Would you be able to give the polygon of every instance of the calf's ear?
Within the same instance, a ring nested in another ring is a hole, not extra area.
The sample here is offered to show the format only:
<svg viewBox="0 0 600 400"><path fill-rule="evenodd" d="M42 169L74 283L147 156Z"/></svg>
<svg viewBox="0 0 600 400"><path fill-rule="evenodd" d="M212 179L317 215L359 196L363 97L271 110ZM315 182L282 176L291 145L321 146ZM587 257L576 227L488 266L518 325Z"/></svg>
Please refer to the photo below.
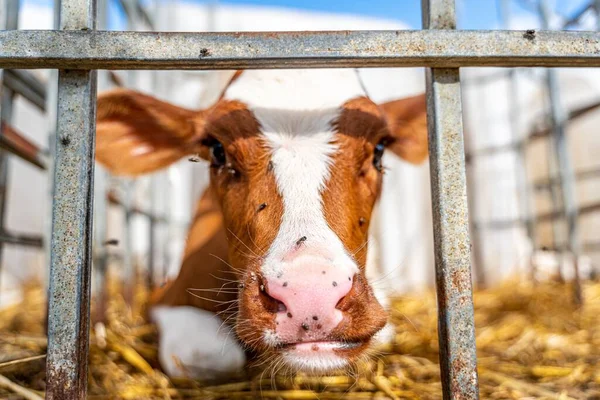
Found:
<svg viewBox="0 0 600 400"><path fill-rule="evenodd" d="M426 109L426 101L425 94L415 96L392 101L381 104L380 106L383 111L388 124L389 131L393 139L388 148L402 159L413 164L418 164L422 162L427 158L428 154L427 120Z"/></svg>
<svg viewBox="0 0 600 400"><path fill-rule="evenodd" d="M202 139L203 111L192 111L159 100L150 96L129 89L116 89L99 95L97 105L96 148L96 159L112 173L118 175L134 176L155 171L165 167L188 155L197 153Z"/></svg>

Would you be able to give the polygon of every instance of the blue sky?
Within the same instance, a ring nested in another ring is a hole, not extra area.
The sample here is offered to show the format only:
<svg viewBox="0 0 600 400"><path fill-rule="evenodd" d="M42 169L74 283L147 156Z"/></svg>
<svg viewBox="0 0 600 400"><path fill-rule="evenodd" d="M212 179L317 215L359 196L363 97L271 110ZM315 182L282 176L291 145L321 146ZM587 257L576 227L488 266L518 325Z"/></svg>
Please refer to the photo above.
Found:
<svg viewBox="0 0 600 400"><path fill-rule="evenodd" d="M417 29L421 27L420 0L180 0L188 2L203 3L207 1L223 4L241 4L284 7L308 10L342 13L390 19L397 19L404 22ZM458 24L460 29L498 29L500 25L498 6L501 0L456 0ZM529 4L535 3L539 0L511 0L511 12L514 17L526 21L535 21L536 17ZM559 14L568 17L590 0L549 0ZM110 0L112 4L110 17L122 20L122 13L114 0ZM52 0L20 0L29 3L52 5Z"/></svg>
<svg viewBox="0 0 600 400"><path fill-rule="evenodd" d="M331 12L339 12L401 20L416 28L421 28L421 0L227 0L222 3L270 5ZM457 0L457 15L461 29L488 29L497 28L499 23L498 12L498 0ZM564 15L570 15L590 0L551 0L558 12ZM515 15L524 14L530 14L527 4L533 2L526 0L512 0L512 11Z"/></svg>

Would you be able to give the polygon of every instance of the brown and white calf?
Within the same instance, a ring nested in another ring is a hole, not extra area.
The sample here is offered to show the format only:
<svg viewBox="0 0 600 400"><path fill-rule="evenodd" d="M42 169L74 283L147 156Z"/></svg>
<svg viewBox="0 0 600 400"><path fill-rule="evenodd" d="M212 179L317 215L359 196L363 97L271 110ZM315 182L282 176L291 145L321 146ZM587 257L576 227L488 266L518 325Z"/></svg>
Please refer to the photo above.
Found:
<svg viewBox="0 0 600 400"><path fill-rule="evenodd" d="M160 364L170 376L215 377L240 370L246 361L245 349L267 361L297 370L321 372L348 367L384 336L387 314L366 277L369 219L382 188L382 155L386 147L409 163L420 163L428 156L424 95L378 105L368 99L355 70L270 70L237 72L218 101L210 108L196 111L184 109L131 90L114 90L98 97L97 160L117 175L136 175L155 171L194 153L210 162L210 186L199 201L188 238L183 263L178 277L153 295L150 313L160 332Z"/></svg>

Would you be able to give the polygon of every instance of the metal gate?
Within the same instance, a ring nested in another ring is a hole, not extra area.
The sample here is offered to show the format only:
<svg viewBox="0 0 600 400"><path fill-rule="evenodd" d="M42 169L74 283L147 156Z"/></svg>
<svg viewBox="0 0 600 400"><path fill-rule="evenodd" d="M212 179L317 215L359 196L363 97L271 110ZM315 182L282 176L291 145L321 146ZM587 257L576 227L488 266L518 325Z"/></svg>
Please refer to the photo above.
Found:
<svg viewBox="0 0 600 400"><path fill-rule="evenodd" d="M423 31L368 31L248 33L177 33L96 31L96 0L62 0L60 7L60 31L0 31L0 68L58 68L58 106L52 220L47 373L47 399L83 399L86 395L89 323L96 94L96 69L192 69L382 67L425 66L426 73L432 197L439 321L440 360L444 398L477 399L478 395L470 263L470 247L460 89L459 68L469 66L536 67L600 67L600 35L592 32L508 31L455 31L454 0L423 0Z"/></svg>

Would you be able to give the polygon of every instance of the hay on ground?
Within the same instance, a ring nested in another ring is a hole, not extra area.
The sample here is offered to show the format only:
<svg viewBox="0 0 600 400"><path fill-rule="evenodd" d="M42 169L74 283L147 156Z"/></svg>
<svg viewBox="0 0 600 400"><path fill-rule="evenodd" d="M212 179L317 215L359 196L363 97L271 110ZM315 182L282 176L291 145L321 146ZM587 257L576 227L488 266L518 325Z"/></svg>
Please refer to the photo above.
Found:
<svg viewBox="0 0 600 400"><path fill-rule="evenodd" d="M289 399L441 399L441 389L438 363L437 316L434 293L401 297L393 302L392 320L396 327L395 342L370 361L361 365L357 376L334 376L314 377L299 375L294 377L270 376L251 370L247 378L220 385L208 385L192 380L170 380L158 370L155 328L142 318L140 310L131 311L113 288L106 325L97 325L92 334L90 350L89 399L251 399L258 398ZM583 287L585 299L584 307L577 309L569 297L569 288L557 283L549 282L535 286L513 282L498 288L474 293L481 399L600 399L600 283L585 283ZM23 303L0 311L0 398L21 399L38 399L44 396L44 370L46 343L43 327L46 307L42 289L38 286L27 288ZM140 289L139 299L143 300L145 293Z"/></svg>

